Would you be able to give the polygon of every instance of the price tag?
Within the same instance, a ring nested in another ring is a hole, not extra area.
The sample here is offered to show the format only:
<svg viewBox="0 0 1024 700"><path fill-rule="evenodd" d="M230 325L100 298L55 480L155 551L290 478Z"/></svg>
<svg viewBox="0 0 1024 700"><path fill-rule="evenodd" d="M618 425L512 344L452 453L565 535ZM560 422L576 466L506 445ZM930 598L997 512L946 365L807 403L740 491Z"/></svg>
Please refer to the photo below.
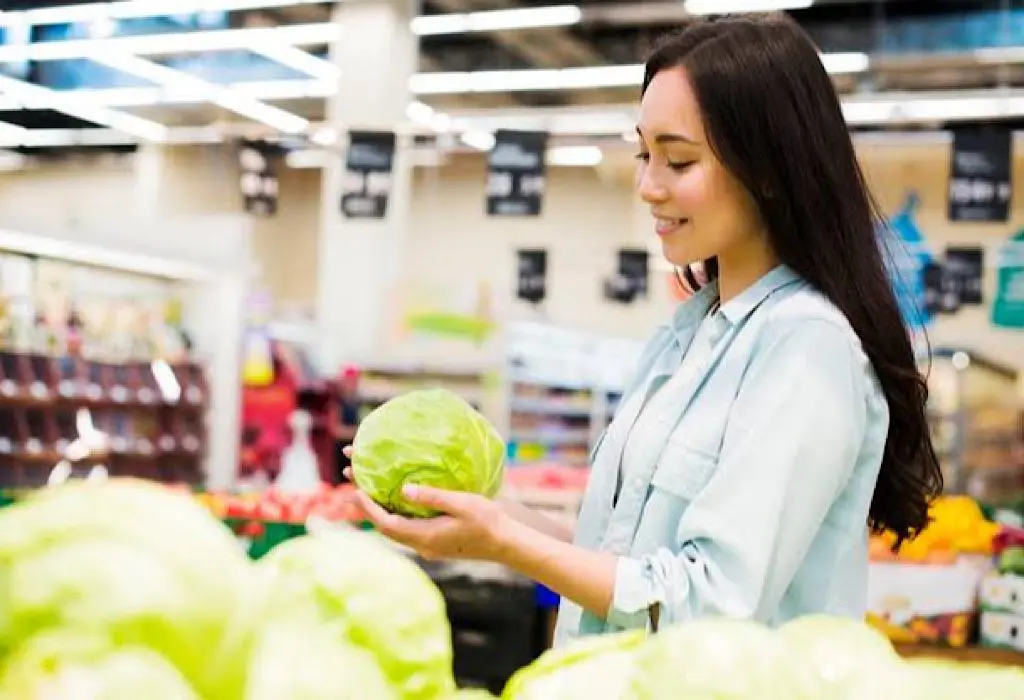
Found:
<svg viewBox="0 0 1024 700"><path fill-rule="evenodd" d="M186 435L182 440L182 445L185 450L189 452L194 452L198 451L200 444L198 438L193 435Z"/></svg>
<svg viewBox="0 0 1024 700"><path fill-rule="evenodd" d="M170 452L174 450L176 446L176 441L173 436L167 435L163 435L159 441L159 446L162 451L166 452Z"/></svg>
<svg viewBox="0 0 1024 700"><path fill-rule="evenodd" d="M38 454L42 452L42 444L40 440L36 438L29 438L26 442L25 447L26 451L31 454Z"/></svg>
<svg viewBox="0 0 1024 700"><path fill-rule="evenodd" d="M69 398L74 397L76 393L76 385L74 381L65 379L60 381L58 387L58 392L62 397Z"/></svg>
<svg viewBox="0 0 1024 700"><path fill-rule="evenodd" d="M128 392L126 388L122 386L114 386L111 391L111 396L112 400L118 403L123 403L127 400L128 396Z"/></svg>
<svg viewBox="0 0 1024 700"><path fill-rule="evenodd" d="M11 379L4 379L0 384L0 390L5 396L12 397L17 395L17 385Z"/></svg>
<svg viewBox="0 0 1024 700"><path fill-rule="evenodd" d="M49 392L45 384L39 381L34 381L30 387L30 392L33 397L37 399L44 399L49 396Z"/></svg>
<svg viewBox="0 0 1024 700"><path fill-rule="evenodd" d="M6 437L0 437L0 453L7 454L11 454L13 446L10 439Z"/></svg>

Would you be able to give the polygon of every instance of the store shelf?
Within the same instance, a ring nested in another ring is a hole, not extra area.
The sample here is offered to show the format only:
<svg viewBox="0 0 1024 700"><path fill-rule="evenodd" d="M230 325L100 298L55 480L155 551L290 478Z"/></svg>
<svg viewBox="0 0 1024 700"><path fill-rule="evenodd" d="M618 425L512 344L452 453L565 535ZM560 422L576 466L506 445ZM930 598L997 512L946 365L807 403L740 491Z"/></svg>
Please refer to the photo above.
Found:
<svg viewBox="0 0 1024 700"><path fill-rule="evenodd" d="M552 399L513 398L510 402L510 410L514 412L535 414L540 415L587 418L591 416L594 407L590 404L574 403Z"/></svg>
<svg viewBox="0 0 1024 700"><path fill-rule="evenodd" d="M510 441L518 443L533 443L551 446L588 444L590 439L590 430L577 430L558 432L539 431L516 431L510 434Z"/></svg>
<svg viewBox="0 0 1024 700"><path fill-rule="evenodd" d="M962 662L984 663L1009 666L1024 667L1024 652L1005 649L987 648L973 646L958 648L937 646L915 645L896 645L897 652L905 658L928 658Z"/></svg>

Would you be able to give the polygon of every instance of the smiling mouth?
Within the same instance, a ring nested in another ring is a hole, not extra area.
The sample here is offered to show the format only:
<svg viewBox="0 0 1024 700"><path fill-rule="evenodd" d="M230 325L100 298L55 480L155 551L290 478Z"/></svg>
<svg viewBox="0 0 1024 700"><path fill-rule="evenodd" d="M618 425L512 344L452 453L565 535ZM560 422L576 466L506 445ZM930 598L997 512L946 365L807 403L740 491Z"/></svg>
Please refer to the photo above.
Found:
<svg viewBox="0 0 1024 700"><path fill-rule="evenodd" d="M656 231L659 236L666 236L676 231L684 225L689 222L689 219L683 218L682 219L657 217L655 220L655 224Z"/></svg>

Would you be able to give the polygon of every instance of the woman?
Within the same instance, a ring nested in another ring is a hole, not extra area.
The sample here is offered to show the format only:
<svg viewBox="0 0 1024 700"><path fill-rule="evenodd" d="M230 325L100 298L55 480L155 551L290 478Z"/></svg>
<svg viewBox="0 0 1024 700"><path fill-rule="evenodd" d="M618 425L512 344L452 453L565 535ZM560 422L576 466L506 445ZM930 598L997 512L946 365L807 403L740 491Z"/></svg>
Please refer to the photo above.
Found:
<svg viewBox="0 0 1024 700"><path fill-rule="evenodd" d="M708 281L650 341L619 412L593 454L591 475L573 541L550 522L477 496L411 487L408 496L450 514L430 521L409 521L385 512L364 497L363 503L381 531L430 557L472 557L504 563L562 595L556 643L587 634L662 625L710 615L738 616L776 625L810 612L861 617L865 612L868 530L892 530L902 542L926 525L928 503L943 484L924 416L927 393L891 288L876 237L877 215L861 175L836 94L813 44L795 23L781 15L696 20L658 46L646 65L639 122L637 190L652 212L666 258L682 269L700 261Z"/></svg>

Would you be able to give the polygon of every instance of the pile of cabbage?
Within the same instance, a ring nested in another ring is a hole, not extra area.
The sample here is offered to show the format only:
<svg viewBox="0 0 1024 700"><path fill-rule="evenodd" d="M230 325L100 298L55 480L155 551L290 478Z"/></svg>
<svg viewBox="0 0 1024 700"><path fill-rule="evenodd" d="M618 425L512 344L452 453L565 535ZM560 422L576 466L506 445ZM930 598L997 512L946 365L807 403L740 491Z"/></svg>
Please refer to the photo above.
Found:
<svg viewBox="0 0 1024 700"><path fill-rule="evenodd" d="M74 483L46 490L0 512L0 700L446 700L490 697L485 691L456 690L450 629L443 595L415 561L374 534L350 529L330 529L285 542L258 562L250 562L227 528L189 496L142 481L113 480L103 483ZM511 678L502 696L507 700L770 700L776 699L905 700L978 697L993 700L1024 698L1024 671L901 661L886 639L862 623L810 616L774 631L748 622L709 619L676 626L652 635L638 631L585 639L545 654Z"/></svg>

